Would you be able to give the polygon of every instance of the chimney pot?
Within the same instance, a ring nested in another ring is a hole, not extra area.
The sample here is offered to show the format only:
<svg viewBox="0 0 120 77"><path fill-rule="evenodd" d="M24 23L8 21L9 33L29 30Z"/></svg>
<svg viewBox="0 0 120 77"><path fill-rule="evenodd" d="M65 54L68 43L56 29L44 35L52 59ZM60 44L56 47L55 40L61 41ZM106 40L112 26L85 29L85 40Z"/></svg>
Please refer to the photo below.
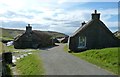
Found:
<svg viewBox="0 0 120 77"><path fill-rule="evenodd" d="M82 22L82 26L87 23L84 22L86 21Z"/></svg>
<svg viewBox="0 0 120 77"><path fill-rule="evenodd" d="M30 24L27 25L30 26Z"/></svg>
<svg viewBox="0 0 120 77"><path fill-rule="evenodd" d="M95 10L95 14L97 14L97 10Z"/></svg>
<svg viewBox="0 0 120 77"><path fill-rule="evenodd" d="M26 33L28 33L32 32L32 28L29 23L27 27L26 25Z"/></svg>
<svg viewBox="0 0 120 77"><path fill-rule="evenodd" d="M95 20L99 20L100 18L100 14L99 12L98 14L96 9L93 14L92 12L92 19Z"/></svg>

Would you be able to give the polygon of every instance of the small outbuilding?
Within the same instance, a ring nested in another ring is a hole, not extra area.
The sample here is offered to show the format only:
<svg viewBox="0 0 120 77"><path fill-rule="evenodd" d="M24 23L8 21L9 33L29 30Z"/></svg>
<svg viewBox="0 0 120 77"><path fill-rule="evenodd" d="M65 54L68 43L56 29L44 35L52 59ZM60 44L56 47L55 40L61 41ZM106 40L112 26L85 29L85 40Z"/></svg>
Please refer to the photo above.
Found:
<svg viewBox="0 0 120 77"><path fill-rule="evenodd" d="M61 40L61 43L68 43L68 40L69 36L65 36L67 37L63 37L65 38Z"/></svg>
<svg viewBox="0 0 120 77"><path fill-rule="evenodd" d="M96 49L110 47L116 47L120 46L119 41L120 43L120 40L114 36L114 35L106 26L100 19L100 13L97 13L97 10L95 10L95 13L92 13L92 19L88 22L87 23L83 22L80 28L70 37L69 38L69 44L68 42L69 46L69 49L72 51L81 51L89 49Z"/></svg>
<svg viewBox="0 0 120 77"><path fill-rule="evenodd" d="M26 29L25 33L21 34L23 35L18 35L14 40L14 48L18 49L27 48L39 48L46 47L54 45L52 42L52 38L51 40L52 36L47 34L43 32L37 31L33 30L35 31L32 31L32 28L29 23L27 27L26 25Z"/></svg>

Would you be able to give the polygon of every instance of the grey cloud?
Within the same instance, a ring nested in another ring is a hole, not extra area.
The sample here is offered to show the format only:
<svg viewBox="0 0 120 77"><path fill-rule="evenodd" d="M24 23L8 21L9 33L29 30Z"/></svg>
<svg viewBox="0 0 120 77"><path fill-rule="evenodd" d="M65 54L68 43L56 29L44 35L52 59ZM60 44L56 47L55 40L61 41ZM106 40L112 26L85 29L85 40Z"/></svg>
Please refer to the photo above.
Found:
<svg viewBox="0 0 120 77"><path fill-rule="evenodd" d="M54 25L61 25L58 23L56 22L61 22L64 27L79 27L80 25L80 21L77 21L65 20L54 19L46 17L47 18L43 18L46 20L53 21L55 22L51 24Z"/></svg>
<svg viewBox="0 0 120 77"><path fill-rule="evenodd" d="M29 13L27 12L32 13L39 14L40 13L44 13L44 12L37 10L22 10L19 12L25 13Z"/></svg>
<svg viewBox="0 0 120 77"><path fill-rule="evenodd" d="M56 23L52 23L52 25L59 25Z"/></svg>
<svg viewBox="0 0 120 77"><path fill-rule="evenodd" d="M7 22L1 21L2 23L2 27L7 28L23 28L29 23L27 23L23 21L11 21Z"/></svg>
<svg viewBox="0 0 120 77"><path fill-rule="evenodd" d="M28 25L29 24L23 21L8 21L8 22L0 21L1 22L2 22L2 27L5 28L26 28L24 27ZM47 29L51 26L48 25L42 24L32 24L30 25L34 28L32 29Z"/></svg>
<svg viewBox="0 0 120 77"><path fill-rule="evenodd" d="M28 10L28 12L37 14L41 13L45 13L44 12L36 10Z"/></svg>
<svg viewBox="0 0 120 77"><path fill-rule="evenodd" d="M30 19L34 17L32 15L28 15L18 14L14 12L10 11L5 12L7 13L1 14L0 18L1 17L11 18L18 17L24 17Z"/></svg>
<svg viewBox="0 0 120 77"><path fill-rule="evenodd" d="M45 28L49 28L50 26L51 25L39 24L31 24L33 27L34 28L38 29L36 28L43 28L41 29Z"/></svg>
<svg viewBox="0 0 120 77"><path fill-rule="evenodd" d="M80 21L71 21L63 23L65 24L65 27L79 27L80 25Z"/></svg>
<svg viewBox="0 0 120 77"><path fill-rule="evenodd" d="M63 13L55 13L51 16L56 17L60 14L66 14L62 12Z"/></svg>
<svg viewBox="0 0 120 77"><path fill-rule="evenodd" d="M53 21L58 22L67 21L69 20L67 20L55 19L47 17L45 17L42 19Z"/></svg>

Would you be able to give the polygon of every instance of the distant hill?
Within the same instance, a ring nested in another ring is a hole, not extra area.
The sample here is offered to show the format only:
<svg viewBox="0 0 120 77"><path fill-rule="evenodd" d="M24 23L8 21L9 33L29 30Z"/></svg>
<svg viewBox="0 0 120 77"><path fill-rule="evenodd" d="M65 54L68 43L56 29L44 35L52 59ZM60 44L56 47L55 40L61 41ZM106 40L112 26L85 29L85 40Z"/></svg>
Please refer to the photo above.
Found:
<svg viewBox="0 0 120 77"><path fill-rule="evenodd" d="M8 29L0 28L0 31L2 31L2 37L0 37L1 38L6 40L10 40L14 39L15 36L19 34L21 34L25 31L23 30L12 29Z"/></svg>
<svg viewBox="0 0 120 77"><path fill-rule="evenodd" d="M15 36L16 37L18 35L19 35L25 32L25 30L11 29L0 28L0 31L3 31L1 32L0 33L3 33L1 35L3 36L0 36L0 39L9 40L13 40ZM52 36L53 37L65 37L69 35L67 35L62 33L51 31L40 31L38 32L45 33L46 33ZM38 31L38 30L37 29L37 31Z"/></svg>
<svg viewBox="0 0 120 77"><path fill-rule="evenodd" d="M63 33L52 31L39 31L45 33L46 33L52 36L53 37L64 37L69 36Z"/></svg>

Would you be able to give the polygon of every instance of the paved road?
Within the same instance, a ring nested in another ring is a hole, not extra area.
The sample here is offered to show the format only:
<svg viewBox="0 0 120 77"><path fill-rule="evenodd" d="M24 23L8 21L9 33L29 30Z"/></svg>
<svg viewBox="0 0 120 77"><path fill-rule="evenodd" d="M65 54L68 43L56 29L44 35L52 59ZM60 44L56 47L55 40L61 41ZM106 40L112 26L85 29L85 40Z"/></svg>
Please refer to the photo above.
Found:
<svg viewBox="0 0 120 77"><path fill-rule="evenodd" d="M42 52L40 52L40 55L43 61L43 63L46 73L46 75L112 75L112 74L103 69L100 68L92 64L78 58L64 51L63 50L64 45L62 43L61 45L51 48L42 50Z"/></svg>

